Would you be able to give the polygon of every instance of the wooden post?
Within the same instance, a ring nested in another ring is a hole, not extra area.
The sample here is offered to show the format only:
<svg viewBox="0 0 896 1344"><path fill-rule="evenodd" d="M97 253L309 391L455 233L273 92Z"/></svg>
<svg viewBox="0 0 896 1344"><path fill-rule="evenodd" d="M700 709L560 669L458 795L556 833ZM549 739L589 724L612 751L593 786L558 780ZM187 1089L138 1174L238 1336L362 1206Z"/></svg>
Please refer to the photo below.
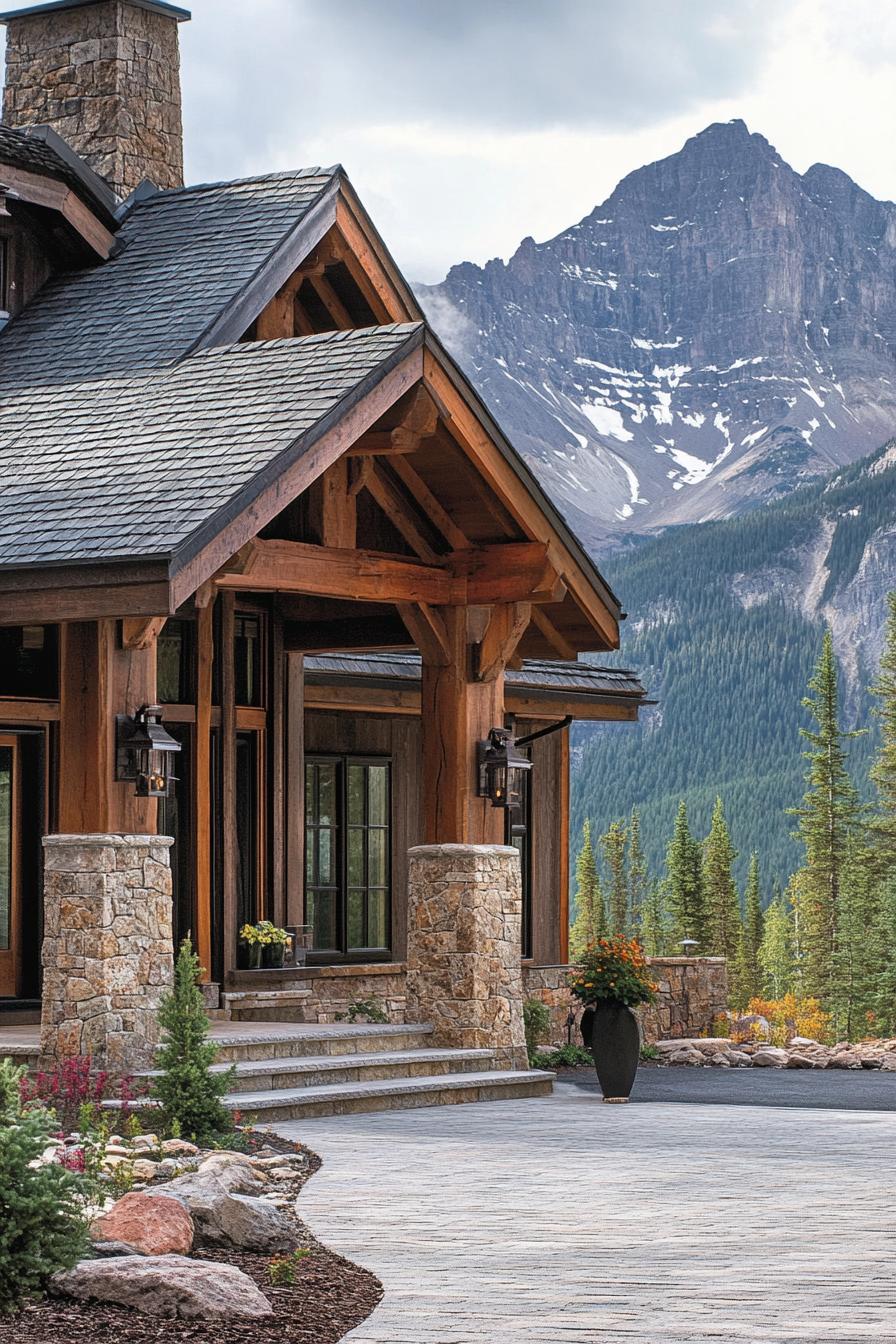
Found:
<svg viewBox="0 0 896 1344"><path fill-rule="evenodd" d="M569 959L570 840L570 732L568 727L560 733L560 796L559 800L560 838L558 859L560 891L559 908L559 962L565 965Z"/></svg>
<svg viewBox="0 0 896 1344"><path fill-rule="evenodd" d="M120 647L118 621L108 619L70 623L62 627L60 667L59 791L58 830L65 834L113 833L155 834L157 827L157 800L136 797L133 784L115 780L116 714L132 713L157 699L155 639L147 647L128 649Z"/></svg>
<svg viewBox="0 0 896 1344"><path fill-rule="evenodd" d="M223 972L224 979L235 964L237 933L237 867L238 861L236 791L236 716L234 662L234 595L224 592L221 596L220 646L218 650L221 696L221 716L220 743L222 792L221 797L223 920L222 918Z"/></svg>
<svg viewBox="0 0 896 1344"><path fill-rule="evenodd" d="M487 737L490 729L504 725L504 682L503 667L489 681L477 681L474 670L475 650L470 635L467 608L445 607L440 610L447 641L447 660L434 662L423 652L422 687L423 820L424 843L502 844L504 836L504 812L477 795L477 743Z"/></svg>
<svg viewBox="0 0 896 1344"><path fill-rule="evenodd" d="M286 861L285 894L286 924L299 925L305 923L304 876L304 838L305 816L304 785L304 662L302 653L290 652L285 655L286 661L286 817Z"/></svg>
<svg viewBox="0 0 896 1344"><path fill-rule="evenodd" d="M209 602L197 610L197 669L195 738L193 772L193 813L195 820L195 941L196 951L207 978L212 979L212 889L211 876L212 854L211 811L211 723L214 650L214 602Z"/></svg>

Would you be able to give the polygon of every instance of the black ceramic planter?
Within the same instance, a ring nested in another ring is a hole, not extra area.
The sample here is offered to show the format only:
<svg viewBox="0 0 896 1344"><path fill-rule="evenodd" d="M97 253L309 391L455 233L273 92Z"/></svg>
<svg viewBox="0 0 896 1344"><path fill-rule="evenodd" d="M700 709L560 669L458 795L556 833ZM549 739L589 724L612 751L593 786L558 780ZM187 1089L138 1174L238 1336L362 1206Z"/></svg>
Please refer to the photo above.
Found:
<svg viewBox="0 0 896 1344"><path fill-rule="evenodd" d="M640 1032L637 1018L631 1009L621 1004L604 1003L596 1007L587 1007L582 1016L580 1028L585 1046L591 1051L604 1101L628 1101L635 1080L640 1054Z"/></svg>

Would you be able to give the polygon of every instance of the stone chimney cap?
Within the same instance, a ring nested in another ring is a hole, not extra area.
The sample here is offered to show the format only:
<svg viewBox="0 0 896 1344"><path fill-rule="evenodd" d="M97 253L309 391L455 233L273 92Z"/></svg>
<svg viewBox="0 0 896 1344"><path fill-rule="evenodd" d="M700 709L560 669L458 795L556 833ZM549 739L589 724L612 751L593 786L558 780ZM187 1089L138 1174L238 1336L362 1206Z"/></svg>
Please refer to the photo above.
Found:
<svg viewBox="0 0 896 1344"><path fill-rule="evenodd" d="M69 10L100 2L100 0L45 0L45 2L33 6L0 13L0 24L16 19L58 11ZM179 22L189 21L193 16L190 11L168 3L164 0L125 0L125 2L144 9L173 18Z"/></svg>

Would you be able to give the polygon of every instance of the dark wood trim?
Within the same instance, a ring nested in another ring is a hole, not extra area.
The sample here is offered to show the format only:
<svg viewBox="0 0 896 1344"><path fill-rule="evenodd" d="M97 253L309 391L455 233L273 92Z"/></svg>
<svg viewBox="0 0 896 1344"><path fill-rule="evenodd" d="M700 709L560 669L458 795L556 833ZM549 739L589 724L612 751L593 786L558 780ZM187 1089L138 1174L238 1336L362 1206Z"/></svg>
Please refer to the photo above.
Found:
<svg viewBox="0 0 896 1344"><path fill-rule="evenodd" d="M60 717L60 705L58 701L25 700L0 698L0 723L12 723L21 722L42 725L58 721Z"/></svg>
<svg viewBox="0 0 896 1344"><path fill-rule="evenodd" d="M168 583L151 584L122 584L101 588L94 586L82 588L51 587L46 589L0 590L0 625L57 623L60 619L82 621L129 616L155 616L163 610L173 613ZM0 584L7 580L0 575ZM46 579L48 571L41 571Z"/></svg>
<svg viewBox="0 0 896 1344"><path fill-rule="evenodd" d="M21 867L22 786L21 743L17 736L0 734L0 746L11 749L11 789L9 823L10 827L10 888L8 894L9 948L0 952L0 996L14 998L18 996L21 985L21 963L22 943L21 918L22 914Z"/></svg>
<svg viewBox="0 0 896 1344"><path fill-rule="evenodd" d="M559 924L558 935L560 964L567 964L569 957L570 873L570 790L571 786L570 763L570 733L568 727L560 732L559 805L559 825L560 829L558 861L559 871Z"/></svg>
<svg viewBox="0 0 896 1344"><path fill-rule="evenodd" d="M286 767L286 712L285 664L282 639L282 622L272 619L269 623L270 659L270 721L271 729L269 737L270 775L270 889L273 921L279 925L286 925L285 864L285 836L287 795L285 771Z"/></svg>

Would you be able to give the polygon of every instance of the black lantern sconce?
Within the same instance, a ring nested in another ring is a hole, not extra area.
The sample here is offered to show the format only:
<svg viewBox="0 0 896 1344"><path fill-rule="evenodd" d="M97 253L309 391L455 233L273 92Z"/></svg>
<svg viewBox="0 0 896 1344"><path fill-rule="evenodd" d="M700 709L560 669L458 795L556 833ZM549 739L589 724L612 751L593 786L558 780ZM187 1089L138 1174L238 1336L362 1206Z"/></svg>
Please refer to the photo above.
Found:
<svg viewBox="0 0 896 1344"><path fill-rule="evenodd" d="M117 715L116 720L116 780L135 783L137 797L162 798L170 796L175 777L169 769L172 756L181 751L181 745L163 727L161 721L161 708L157 706L145 706L132 715Z"/></svg>
<svg viewBox="0 0 896 1344"><path fill-rule="evenodd" d="M520 751L510 731L502 728L492 728L487 740L477 743L477 757L479 777L478 795L489 799L493 807L509 809L521 809L523 798L523 778L532 768L532 762Z"/></svg>

